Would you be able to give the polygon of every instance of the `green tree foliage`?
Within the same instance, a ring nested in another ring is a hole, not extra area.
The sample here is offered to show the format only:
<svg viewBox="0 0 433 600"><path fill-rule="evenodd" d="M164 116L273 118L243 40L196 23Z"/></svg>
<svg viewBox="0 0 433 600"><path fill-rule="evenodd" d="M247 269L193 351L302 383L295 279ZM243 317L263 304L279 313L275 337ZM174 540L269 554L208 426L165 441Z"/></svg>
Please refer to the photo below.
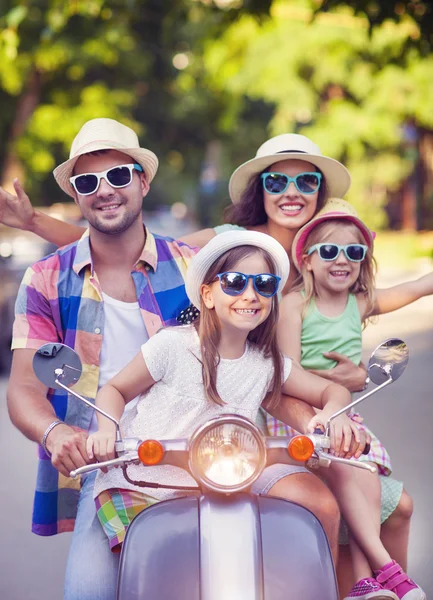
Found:
<svg viewBox="0 0 433 600"><path fill-rule="evenodd" d="M143 143L158 153L161 166L149 197L150 202L185 200L196 197L198 181L205 162L213 164L218 185L198 202L209 222L221 219L221 207L227 203L227 179L235 166L252 157L257 147L270 135L294 130L311 136L325 152L346 163L354 177L350 198L374 227L386 222L382 209L389 195L414 168L414 148L409 139L414 131L432 130L433 113L428 100L432 97L433 71L432 56L426 49L431 12L428 2L379 2L315 0L0 0L0 135L0 167L6 184L22 169L31 198L47 204L63 198L50 174L53 166L66 159L72 138L85 120L102 116L115 118L134 127Z"/></svg>
<svg viewBox="0 0 433 600"><path fill-rule="evenodd" d="M318 0L316 8L317 12L325 12L333 10L334 8L348 5L353 8L356 14L365 16L368 19L371 29L389 20L396 22L400 22L402 18L409 18L417 24L419 31L407 40L407 48L414 46L418 47L425 53L431 51L433 44L433 8L431 0L388 0L384 1L376 0L352 0L348 3L343 0Z"/></svg>
<svg viewBox="0 0 433 600"><path fill-rule="evenodd" d="M375 228L385 224L384 206L388 192L396 190L414 167L407 137L410 125L433 130L433 116L430 100L433 94L433 56L420 56L419 50L413 49L401 58L407 39L419 32L415 22L407 18L398 23L388 21L370 31L367 19L355 15L353 10L347 7L313 17L316 2L309 0L290 1L273 2L270 18L263 23L247 16L228 29L223 37L208 43L204 57L207 82L216 94L229 94L234 98L222 116L219 126L232 132L240 122L245 129L252 103L272 107L272 116L265 131L271 135L291 130L306 134L316 141L324 152L343 161L351 172L354 181L348 197L357 207L361 215ZM234 163L250 158L252 153L247 142Z"/></svg>
<svg viewBox="0 0 433 600"><path fill-rule="evenodd" d="M219 99L213 98L206 88L197 87L193 97L185 96L176 84L178 75L201 51L204 40L219 36L241 13L258 14L269 9L270 0L251 0L242 2L223 0L70 0L2 0L0 15L0 99L3 111L0 117L0 135L5 142L0 147L3 182L7 184L23 167L29 192L46 203L59 199L59 193L49 174L53 166L66 158L72 139L81 125L88 119L102 116L114 118L133 126L143 142L156 151L161 159L163 184L153 186L153 198L183 196L198 178L204 145L216 135L216 113L219 109Z"/></svg>

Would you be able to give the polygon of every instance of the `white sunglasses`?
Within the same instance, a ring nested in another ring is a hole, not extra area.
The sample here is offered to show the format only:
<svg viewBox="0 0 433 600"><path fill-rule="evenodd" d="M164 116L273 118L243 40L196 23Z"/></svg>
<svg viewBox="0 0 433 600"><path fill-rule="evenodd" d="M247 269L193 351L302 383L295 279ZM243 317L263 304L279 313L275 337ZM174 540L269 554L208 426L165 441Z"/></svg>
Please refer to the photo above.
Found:
<svg viewBox="0 0 433 600"><path fill-rule="evenodd" d="M83 196L95 193L99 187L101 179L105 179L113 188L122 188L128 186L132 180L132 174L134 170L141 172L143 172L143 168L138 164L126 164L113 167L102 172L96 173L87 173L74 176L69 179L70 182L78 193Z"/></svg>

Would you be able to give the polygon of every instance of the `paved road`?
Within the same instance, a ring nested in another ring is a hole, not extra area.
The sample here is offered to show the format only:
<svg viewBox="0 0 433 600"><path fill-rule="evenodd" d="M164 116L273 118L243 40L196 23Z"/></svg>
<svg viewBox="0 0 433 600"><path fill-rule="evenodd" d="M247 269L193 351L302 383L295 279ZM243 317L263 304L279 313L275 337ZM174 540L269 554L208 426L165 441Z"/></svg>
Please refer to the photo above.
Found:
<svg viewBox="0 0 433 600"><path fill-rule="evenodd" d="M433 598L433 573L431 567L433 548L430 501L433 496L433 480L431 462L433 451L431 428L433 420L433 299L426 299L398 313L381 317L378 323L366 330L364 342L367 356L379 341L387 337L403 337L409 345L411 354L410 363L404 376L387 390L368 400L362 410L366 421L385 443L393 459L395 474L402 479L415 501L415 507L410 546L410 572L425 589L428 598ZM70 535L64 534L50 538L40 538L28 532L31 515L31 503L36 457L35 446L23 438L9 423L4 402L6 380L0 381L0 426L1 486L2 510L0 514L0 530L2 534L2 561L0 583L0 599L5 600L61 600L64 567Z"/></svg>

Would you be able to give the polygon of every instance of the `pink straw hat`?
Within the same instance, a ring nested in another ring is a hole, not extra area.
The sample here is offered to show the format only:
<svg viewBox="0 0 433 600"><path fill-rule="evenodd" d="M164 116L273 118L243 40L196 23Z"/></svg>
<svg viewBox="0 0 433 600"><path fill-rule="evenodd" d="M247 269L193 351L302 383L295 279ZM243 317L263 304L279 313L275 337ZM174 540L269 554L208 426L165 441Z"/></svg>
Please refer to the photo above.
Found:
<svg viewBox="0 0 433 600"><path fill-rule="evenodd" d="M53 174L59 186L71 197L75 198L75 192L69 180L72 175L76 163L79 157L88 153L100 150L117 150L129 156L143 167L147 182L151 182L158 169L158 159L152 151L140 147L138 137L132 129L115 120L106 118L96 118L85 123L73 140L69 159L54 169Z"/></svg>
<svg viewBox="0 0 433 600"><path fill-rule="evenodd" d="M309 234L316 226L325 221L333 219L339 219L349 221L355 224L362 233L369 248L373 249L374 239L376 234L367 227L360 219L354 207L344 200L339 198L331 198L326 203L322 209L305 225L298 231L293 241L292 248L292 259L295 266L299 272L306 241Z"/></svg>

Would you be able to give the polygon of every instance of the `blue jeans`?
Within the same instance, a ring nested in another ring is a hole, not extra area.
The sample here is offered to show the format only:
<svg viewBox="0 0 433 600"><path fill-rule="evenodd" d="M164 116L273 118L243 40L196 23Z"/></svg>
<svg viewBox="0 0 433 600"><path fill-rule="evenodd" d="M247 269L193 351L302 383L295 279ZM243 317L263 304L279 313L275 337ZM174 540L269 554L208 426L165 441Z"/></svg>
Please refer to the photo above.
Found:
<svg viewBox="0 0 433 600"><path fill-rule="evenodd" d="M85 479L82 488L78 508L78 512L67 562L65 579L64 600L115 600L116 596L117 577L119 564L119 554L114 554L110 551L107 537L97 517L93 494L94 482L96 474L91 472Z"/></svg>

